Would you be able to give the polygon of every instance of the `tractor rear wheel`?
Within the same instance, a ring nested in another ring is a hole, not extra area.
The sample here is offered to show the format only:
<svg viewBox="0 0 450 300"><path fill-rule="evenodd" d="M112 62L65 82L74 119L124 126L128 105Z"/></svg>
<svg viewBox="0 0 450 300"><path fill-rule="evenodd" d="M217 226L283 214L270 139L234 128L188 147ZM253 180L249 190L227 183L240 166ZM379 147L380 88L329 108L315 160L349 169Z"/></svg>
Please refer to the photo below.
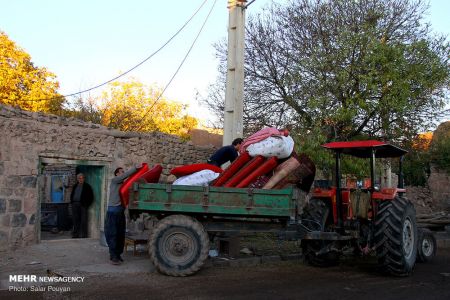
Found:
<svg viewBox="0 0 450 300"><path fill-rule="evenodd" d="M433 234L430 230L423 228L419 228L418 231L418 246L417 261L420 262L429 262L433 259L436 254L437 248L436 240Z"/></svg>
<svg viewBox="0 0 450 300"><path fill-rule="evenodd" d="M207 258L209 249L209 238L201 223L190 217L182 215L171 215L158 222L152 233L149 245L149 250L150 258L157 270L164 274L172 276L185 276L193 274L201 268Z"/></svg>
<svg viewBox="0 0 450 300"><path fill-rule="evenodd" d="M418 236L415 211L414 207L411 202L404 198L397 197L392 200L382 201L379 205L378 213L375 219L375 233L374 235L375 245L378 261L383 270L393 275L400 276L406 276L412 273L416 261Z"/></svg>
<svg viewBox="0 0 450 300"><path fill-rule="evenodd" d="M336 252L331 250L330 247L333 241L315 240L308 240L304 239L301 241L302 251L304 261L311 265L321 267L326 267L336 265L339 261L339 254ZM330 210L323 199L313 198L309 200L308 205L303 209L303 213L301 217L302 223L309 231L327 231L327 221L329 216Z"/></svg>

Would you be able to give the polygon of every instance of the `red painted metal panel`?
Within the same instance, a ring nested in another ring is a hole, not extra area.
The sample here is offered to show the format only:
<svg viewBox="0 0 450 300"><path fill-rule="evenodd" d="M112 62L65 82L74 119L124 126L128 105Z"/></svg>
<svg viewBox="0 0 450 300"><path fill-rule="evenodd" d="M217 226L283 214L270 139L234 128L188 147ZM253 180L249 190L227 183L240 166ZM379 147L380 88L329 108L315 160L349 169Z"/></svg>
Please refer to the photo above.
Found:
<svg viewBox="0 0 450 300"><path fill-rule="evenodd" d="M351 141L337 142L333 142L322 145L324 147L330 149L334 149L353 148L367 148L385 145L388 145L384 142L383 142L375 140L368 140L366 141Z"/></svg>
<svg viewBox="0 0 450 300"><path fill-rule="evenodd" d="M342 153L362 158L370 158L372 155L372 150L375 150L375 157L378 158L399 157L407 153L407 151L398 147L381 141L373 140L368 140L366 141L355 141L337 142L333 142L322 145L323 147L331 150L338 151L338 150Z"/></svg>

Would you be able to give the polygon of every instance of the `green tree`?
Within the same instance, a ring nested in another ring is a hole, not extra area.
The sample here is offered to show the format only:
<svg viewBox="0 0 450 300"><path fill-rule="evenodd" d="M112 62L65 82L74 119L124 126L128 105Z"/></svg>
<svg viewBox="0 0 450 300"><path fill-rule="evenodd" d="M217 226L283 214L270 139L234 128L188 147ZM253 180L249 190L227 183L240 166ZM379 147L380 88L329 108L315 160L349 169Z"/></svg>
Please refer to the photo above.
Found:
<svg viewBox="0 0 450 300"><path fill-rule="evenodd" d="M439 169L445 171L450 175L450 120L439 125L435 131L432 138L430 145L429 153L430 157L430 162Z"/></svg>
<svg viewBox="0 0 450 300"><path fill-rule="evenodd" d="M36 67L33 63L29 54L15 44L5 33L0 31L0 103L19 107L22 109L32 111L39 111L53 113L59 112L65 99L56 92L60 85L56 80L56 76L45 68L41 67Z"/></svg>
<svg viewBox="0 0 450 300"><path fill-rule="evenodd" d="M292 0L282 4L274 4L263 13L249 18L246 28L244 110L244 123L246 127L259 128L264 125L281 126L291 123L303 139L309 139L309 134L322 135L325 141L353 139L357 137L374 137L391 140L410 138L432 126L434 121L443 115L449 81L449 47L444 38L432 34L429 27L422 20L427 8L423 1L393 0L350 1L338 0ZM218 56L221 62L219 84L211 87L211 92L204 101L218 115L222 114L224 81L226 72L226 48L223 42L216 45Z"/></svg>
<svg viewBox="0 0 450 300"><path fill-rule="evenodd" d="M66 117L73 117L84 121L89 122L100 124L102 119L102 115L100 110L94 97L88 96L85 100L80 96L74 100L74 102L69 105L61 112Z"/></svg>
<svg viewBox="0 0 450 300"><path fill-rule="evenodd" d="M189 137L189 131L197 126L198 120L186 114L186 106L176 102L170 101L160 96L161 92L159 88L149 87L135 80L127 82L114 82L109 85L110 89L102 94L100 107L101 117L101 123L106 126L112 127L124 131L139 131L143 132L156 131L177 135L186 139Z"/></svg>

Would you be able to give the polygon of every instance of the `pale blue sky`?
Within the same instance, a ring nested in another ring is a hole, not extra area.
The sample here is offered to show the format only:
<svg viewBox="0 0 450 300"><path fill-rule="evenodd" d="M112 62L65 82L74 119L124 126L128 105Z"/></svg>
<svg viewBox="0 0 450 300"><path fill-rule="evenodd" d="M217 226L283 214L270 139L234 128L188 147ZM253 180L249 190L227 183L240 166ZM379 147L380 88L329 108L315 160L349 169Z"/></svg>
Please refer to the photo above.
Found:
<svg viewBox="0 0 450 300"><path fill-rule="evenodd" d="M46 67L56 74L61 86L60 93L67 94L89 88L112 78L127 70L148 56L157 49L184 24L204 0L174 0L170 1L142 0L79 0L75 1L53 0L0 0L0 29L30 54L34 63L38 66ZM217 62L212 44L227 37L228 12L226 0L218 0L197 42L183 66L165 94L169 99L178 100L191 106L190 111L194 116L204 118L207 111L197 108L198 104L194 100L197 89L204 95L207 85L214 82L217 74ZM202 9L187 27L168 45L151 59L128 75L136 78L143 83L164 87L173 75L192 43L215 0L208 0ZM436 32L450 34L450 0L431 0L430 14L427 18ZM272 0L256 0L248 9L247 14L257 13ZM101 88L90 94L95 96Z"/></svg>

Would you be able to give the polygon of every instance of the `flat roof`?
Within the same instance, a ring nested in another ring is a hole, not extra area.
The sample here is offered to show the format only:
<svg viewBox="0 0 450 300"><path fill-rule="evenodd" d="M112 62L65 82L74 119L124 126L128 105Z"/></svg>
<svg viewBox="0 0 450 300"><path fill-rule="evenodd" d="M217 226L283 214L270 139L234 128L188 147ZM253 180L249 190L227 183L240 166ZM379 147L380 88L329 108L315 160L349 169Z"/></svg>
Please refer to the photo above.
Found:
<svg viewBox="0 0 450 300"><path fill-rule="evenodd" d="M375 157L380 158L399 157L405 155L408 151L391 144L385 142L374 140L368 140L364 141L355 141L333 142L322 145L322 147L335 151L339 151L342 153L353 156L363 158L370 158L372 150L373 148L375 151Z"/></svg>

